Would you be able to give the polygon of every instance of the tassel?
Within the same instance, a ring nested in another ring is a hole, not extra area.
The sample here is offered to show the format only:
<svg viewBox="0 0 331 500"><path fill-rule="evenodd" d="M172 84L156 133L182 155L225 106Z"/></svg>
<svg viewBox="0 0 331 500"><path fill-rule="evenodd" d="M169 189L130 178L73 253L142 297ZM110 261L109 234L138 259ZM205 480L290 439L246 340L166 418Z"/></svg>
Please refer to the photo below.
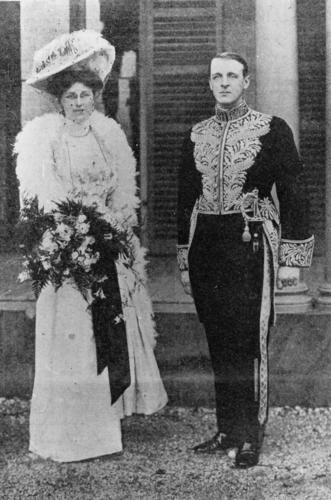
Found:
<svg viewBox="0 0 331 500"><path fill-rule="evenodd" d="M244 230L242 236L242 241L246 243L249 243L251 240L251 235L249 229L249 227L247 219L245 221L245 225Z"/></svg>

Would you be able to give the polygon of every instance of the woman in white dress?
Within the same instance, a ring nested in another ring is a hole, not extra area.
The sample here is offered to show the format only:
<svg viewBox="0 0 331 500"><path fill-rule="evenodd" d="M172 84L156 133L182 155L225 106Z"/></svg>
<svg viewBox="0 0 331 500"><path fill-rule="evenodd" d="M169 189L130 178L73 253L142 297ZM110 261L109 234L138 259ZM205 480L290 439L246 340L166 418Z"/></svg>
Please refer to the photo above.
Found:
<svg viewBox="0 0 331 500"><path fill-rule="evenodd" d="M43 288L37 302L36 328L35 379L31 403L30 426L30 451L39 456L62 462L75 461L120 452L122 448L120 418L133 413L150 414L162 408L168 401L154 356L155 336L151 302L146 290L146 284L144 252L137 237L133 236L135 259L130 269L119 259L116 265L125 326L131 384L113 405L107 369L97 376L97 357L91 310L82 295L69 279L57 291L51 283ZM27 82L57 97L63 113L51 113L38 117L26 124L16 141L17 173L20 183L21 199L37 197L39 207L48 212L55 208L55 202L67 199L81 200L84 205L95 207L117 224L120 228L132 233L137 223L136 210L139 204L136 189L134 156L120 127L115 121L94 110L95 99L110 71L114 58L114 48L97 33L86 30L59 37L35 54L33 77Z"/></svg>

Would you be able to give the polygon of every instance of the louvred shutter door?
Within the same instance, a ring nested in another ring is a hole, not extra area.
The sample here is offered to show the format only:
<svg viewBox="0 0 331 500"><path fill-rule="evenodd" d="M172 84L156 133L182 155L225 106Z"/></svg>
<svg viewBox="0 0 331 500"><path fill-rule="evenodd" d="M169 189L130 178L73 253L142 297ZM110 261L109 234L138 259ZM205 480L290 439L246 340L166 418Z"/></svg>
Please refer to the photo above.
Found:
<svg viewBox="0 0 331 500"><path fill-rule="evenodd" d="M150 229L149 245L154 253L175 253L176 225L177 173L181 154L181 149L184 133L195 123L211 115L213 111L213 102L208 83L208 63L216 51L215 0L194 1L184 0L170 1L153 0L153 114L152 129L153 139L151 147L152 151L152 162L149 166L149 202L148 214Z"/></svg>

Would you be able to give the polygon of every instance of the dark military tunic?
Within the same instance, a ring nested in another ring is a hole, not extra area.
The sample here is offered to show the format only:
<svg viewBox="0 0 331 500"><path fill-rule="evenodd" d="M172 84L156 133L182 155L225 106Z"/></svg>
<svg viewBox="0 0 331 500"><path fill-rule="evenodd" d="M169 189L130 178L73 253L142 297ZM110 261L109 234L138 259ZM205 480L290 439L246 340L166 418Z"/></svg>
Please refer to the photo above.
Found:
<svg viewBox="0 0 331 500"><path fill-rule="evenodd" d="M307 198L302 191L303 166L294 143L292 132L284 120L252 110L244 103L228 112L216 107L216 115L194 126L184 141L182 165L179 174L178 219L178 262L181 270L189 270L193 296L199 317L205 326L215 378L216 406L219 430L233 436L234 441L243 440L254 441L257 437L259 426L265 422L267 415L267 342L269 329L274 317L274 285L278 265L305 267L310 265L314 241L309 235ZM279 214L272 196L272 186L276 186L280 209ZM242 241L246 224L246 237L249 241Z"/></svg>

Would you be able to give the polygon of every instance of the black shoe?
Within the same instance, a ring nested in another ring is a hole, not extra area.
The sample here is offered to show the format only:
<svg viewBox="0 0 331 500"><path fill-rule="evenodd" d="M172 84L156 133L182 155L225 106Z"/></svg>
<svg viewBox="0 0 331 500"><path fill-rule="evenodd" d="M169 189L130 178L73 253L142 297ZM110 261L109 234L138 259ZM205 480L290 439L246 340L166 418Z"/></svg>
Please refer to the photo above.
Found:
<svg viewBox="0 0 331 500"><path fill-rule="evenodd" d="M235 467L244 469L258 465L259 457L259 449L257 445L248 442L244 442L239 448L236 456L235 463Z"/></svg>
<svg viewBox="0 0 331 500"><path fill-rule="evenodd" d="M194 447L191 449L196 453L200 453L211 454L216 453L221 451L224 452L228 449L235 446L234 442L225 434L221 433L217 433L213 438Z"/></svg>

